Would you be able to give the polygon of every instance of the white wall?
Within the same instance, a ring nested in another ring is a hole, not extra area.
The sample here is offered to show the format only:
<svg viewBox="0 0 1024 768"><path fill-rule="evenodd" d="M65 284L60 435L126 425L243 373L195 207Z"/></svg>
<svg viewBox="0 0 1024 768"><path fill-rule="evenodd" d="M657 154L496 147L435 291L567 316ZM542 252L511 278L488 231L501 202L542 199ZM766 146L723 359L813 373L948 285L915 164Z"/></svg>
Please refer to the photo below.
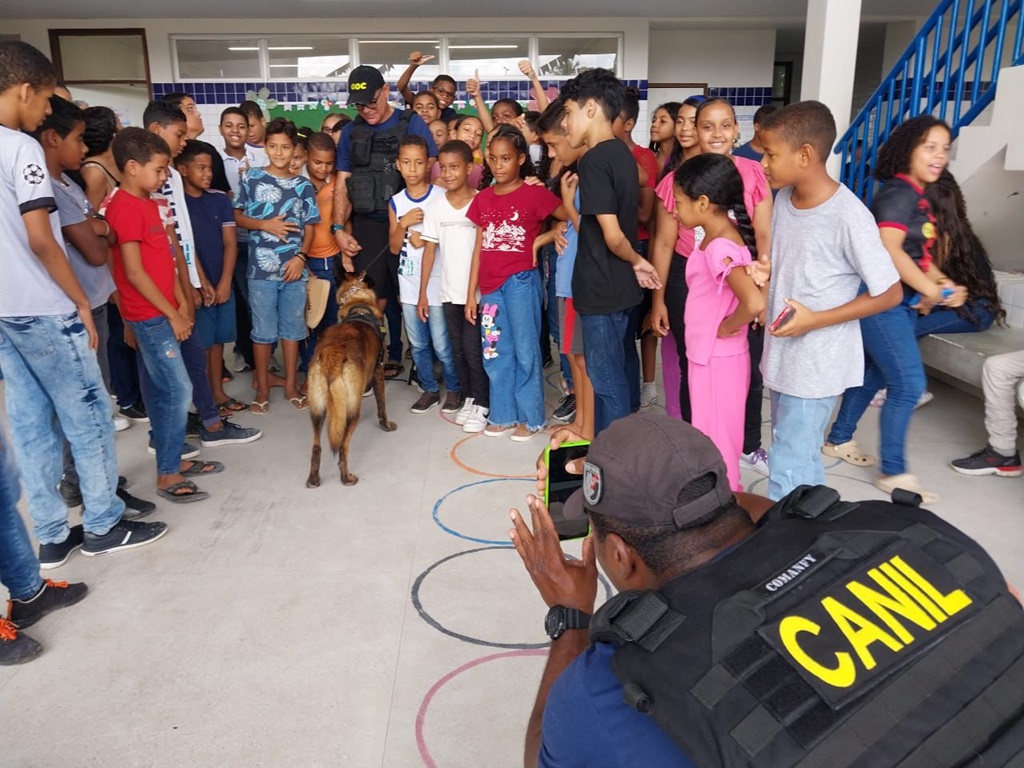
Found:
<svg viewBox="0 0 1024 768"><path fill-rule="evenodd" d="M651 30L649 37L649 55L646 77L651 82L698 82L720 87L771 86L775 56L775 29L757 29L753 30L731 29L726 30L690 29L686 30Z"/></svg>
<svg viewBox="0 0 1024 768"><path fill-rule="evenodd" d="M125 28L145 28L153 82L172 82L173 78L170 38L172 34L245 34L260 33L325 35L486 32L494 29L506 33L569 30L573 32L613 32L625 35L622 74L623 79L644 79L648 74L648 19L622 18L574 18L453 19L425 18L412 20L332 18L318 19L120 19L115 26ZM108 19L4 19L4 33L19 34L23 40L49 53L48 28L108 28L115 25Z"/></svg>

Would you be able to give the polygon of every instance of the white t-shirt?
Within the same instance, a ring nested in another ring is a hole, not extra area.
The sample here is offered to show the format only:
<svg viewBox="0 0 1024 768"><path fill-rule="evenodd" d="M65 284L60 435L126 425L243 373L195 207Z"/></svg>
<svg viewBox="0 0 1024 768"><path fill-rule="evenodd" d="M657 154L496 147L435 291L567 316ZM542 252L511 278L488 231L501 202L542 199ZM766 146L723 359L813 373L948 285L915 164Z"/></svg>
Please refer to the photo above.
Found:
<svg viewBox="0 0 1024 768"><path fill-rule="evenodd" d="M435 270L441 264L440 301L461 305L466 303L473 254L477 237L477 226L465 216L473 197L461 209L451 206L446 193L434 197L425 209L422 236L424 240L438 244L435 260Z"/></svg>
<svg viewBox="0 0 1024 768"><path fill-rule="evenodd" d="M863 282L871 296L879 296L900 279L891 258L882 243L874 217L858 198L845 186L840 185L836 193L827 201L812 209L796 209L791 202L792 188L784 188L778 194L773 207L771 252L772 267L767 316L768 324L785 308L784 299L794 299L814 311L828 310L851 302L859 293ZM853 321L813 331L798 337L778 338L766 332L762 368L765 388L807 400L841 395L847 388L863 385L864 375L863 349L859 322Z"/></svg>
<svg viewBox="0 0 1024 768"><path fill-rule="evenodd" d="M417 305L419 298L423 247L415 248L410 244L408 232L399 255L398 276L400 303ZM390 203L392 210L399 219L409 211L418 207L424 209L424 215L429 202L438 197L444 197L444 190L440 187L431 185L424 196L417 199L411 197L406 189L393 196ZM436 259L427 284L427 298L429 306L440 306L441 302L439 297L440 281L440 265ZM422 232L423 224L414 224L409 228L409 232Z"/></svg>
<svg viewBox="0 0 1024 768"><path fill-rule="evenodd" d="M63 242L71 265L90 303L92 310L104 305L116 289L109 265L92 266L66 237ZM81 188L62 173L61 179L53 181L53 187L58 208L59 221L62 228L72 226L86 221L93 213L92 207Z"/></svg>
<svg viewBox="0 0 1024 768"><path fill-rule="evenodd" d="M159 193L167 202L169 207L170 223L173 223L189 274L190 284L199 289L201 284L196 263L196 250L189 211L185 202L185 195L182 177L174 167L168 167L168 178Z"/></svg>
<svg viewBox="0 0 1024 768"><path fill-rule="evenodd" d="M51 230L57 243L63 242L53 189L44 154L39 143L28 135L0 126L0 242L2 246L2 278L0 282L0 317L68 315L76 310L75 305L51 277L30 247L23 214L40 209L48 211Z"/></svg>

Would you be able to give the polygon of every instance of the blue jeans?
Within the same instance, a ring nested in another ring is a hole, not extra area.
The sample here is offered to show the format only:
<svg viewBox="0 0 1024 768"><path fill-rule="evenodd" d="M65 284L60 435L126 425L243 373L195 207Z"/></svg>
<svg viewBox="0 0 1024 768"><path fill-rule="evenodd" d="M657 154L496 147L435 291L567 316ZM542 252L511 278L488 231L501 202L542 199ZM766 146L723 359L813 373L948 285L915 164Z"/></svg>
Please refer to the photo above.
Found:
<svg viewBox="0 0 1024 768"><path fill-rule="evenodd" d="M973 312L974 320L961 318L955 309L944 307L936 307L927 315L918 314L915 320L915 333L917 338L932 334L949 334L979 332L988 329L993 324L995 317L990 305L985 299L967 303L967 307Z"/></svg>
<svg viewBox="0 0 1024 768"><path fill-rule="evenodd" d="M442 305L429 306L428 321L424 322L419 319L416 305L401 304L406 332L421 388L426 392L438 392L439 388L433 369L434 355L441 363L445 387L448 392L461 392L461 385L456 371Z"/></svg>
<svg viewBox="0 0 1024 768"><path fill-rule="evenodd" d="M768 453L769 476L768 485L768 497L776 501L782 498L801 485L817 485L826 484L821 449L822 437L837 400L837 396L814 399L806 399L771 391L770 395L773 442Z"/></svg>
<svg viewBox="0 0 1024 768"><path fill-rule="evenodd" d="M288 282L277 280L267 280L250 278L248 284L248 296L252 317L252 327L251 340L255 343L271 345L281 340L300 341L307 337L308 331L305 322L305 313L307 286L304 278Z"/></svg>
<svg viewBox="0 0 1024 768"><path fill-rule="evenodd" d="M338 306L337 301L337 285L334 273L334 264L335 258L326 259L307 257L307 268L311 276L330 281L330 289L323 318L315 328L310 330L306 339L300 343L300 368L306 371L314 353L317 341L322 332L327 328L337 323Z"/></svg>
<svg viewBox="0 0 1024 768"><path fill-rule="evenodd" d="M68 536L68 511L57 489L63 470L62 435L69 441L78 471L84 507L83 524L85 531L103 536L121 519L125 504L116 496L118 476L110 396L103 385L96 355L89 347L89 337L76 312L68 315L0 318L0 364L6 379L6 406L16 457L24 469L23 480L37 540L42 544L63 542Z"/></svg>
<svg viewBox="0 0 1024 768"><path fill-rule="evenodd" d="M557 250L553 244L548 244L542 247L540 254L542 263L546 268L547 273L545 287L546 313L550 335L554 341L559 354L561 372L568 391L574 391L574 387L571 369L567 355L561 352L562 347L561 343L558 310L558 298L556 292L557 258Z"/></svg>
<svg viewBox="0 0 1024 768"><path fill-rule="evenodd" d="M184 443L189 402L192 398L192 385L182 354L181 345L176 339L169 321L163 315L148 320L130 323L137 339L138 349L148 375L142 379L147 410L151 421L152 436L156 452L157 471L159 475L172 475L180 472L182 447Z"/></svg>
<svg viewBox="0 0 1024 768"><path fill-rule="evenodd" d="M594 430L595 436L612 422L631 413L631 392L626 370L624 340L629 324L630 309L603 315L589 315L579 314L577 320L582 328L586 368L594 390L595 403Z"/></svg>
<svg viewBox="0 0 1024 768"><path fill-rule="evenodd" d="M40 566L23 522L16 507L20 496L19 473L12 449L8 442L4 429L0 426L0 581L8 590L12 599L27 599L33 597L42 586L43 582L39 572Z"/></svg>
<svg viewBox="0 0 1024 768"><path fill-rule="evenodd" d="M906 473L905 442L911 416L926 386L926 377L915 334L917 311L902 303L892 309L860 320L866 355L864 385L846 390L836 420L827 439L829 443L838 445L851 440L860 419L876 393L884 387L888 389L886 401L881 410L880 425L881 472L886 476Z"/></svg>
<svg viewBox="0 0 1024 768"><path fill-rule="evenodd" d="M482 296L480 308L484 368L490 381L490 399L489 424L509 426L522 423L532 430L542 429L545 422L542 375L542 363L538 344L541 308L541 283L538 271L532 268L510 276L496 291Z"/></svg>

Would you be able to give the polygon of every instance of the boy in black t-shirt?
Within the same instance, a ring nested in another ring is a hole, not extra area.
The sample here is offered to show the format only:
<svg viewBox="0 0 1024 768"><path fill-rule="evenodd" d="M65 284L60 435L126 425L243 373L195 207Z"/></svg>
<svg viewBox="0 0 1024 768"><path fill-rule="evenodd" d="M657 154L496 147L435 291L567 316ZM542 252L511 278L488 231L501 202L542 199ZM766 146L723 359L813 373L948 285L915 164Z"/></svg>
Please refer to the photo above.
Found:
<svg viewBox="0 0 1024 768"><path fill-rule="evenodd" d="M625 144L615 139L612 124L621 111L625 86L608 70L594 68L572 79L562 88L561 97L565 103L564 127L571 147L587 146L587 154L579 161L580 221L578 251L572 281L573 300L583 333L585 363L593 385L595 400L595 435L616 419L630 414L630 390L627 376L624 344L631 310L642 301L642 288L660 288L656 270L634 249L638 222L639 183L635 158Z"/></svg>

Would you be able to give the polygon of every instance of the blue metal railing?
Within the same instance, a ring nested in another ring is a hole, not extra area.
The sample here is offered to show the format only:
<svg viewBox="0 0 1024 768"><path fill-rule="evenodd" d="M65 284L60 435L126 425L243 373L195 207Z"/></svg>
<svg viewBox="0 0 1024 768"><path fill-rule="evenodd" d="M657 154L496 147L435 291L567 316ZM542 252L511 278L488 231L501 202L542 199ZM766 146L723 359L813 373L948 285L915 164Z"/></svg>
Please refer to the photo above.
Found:
<svg viewBox="0 0 1024 768"><path fill-rule="evenodd" d="M846 132L837 142L835 152L842 155L841 180L866 202L870 202L874 189L869 170L874 167L878 149L894 128L907 119L923 113L933 114L949 123L955 139L961 127L969 124L993 101L1000 68L1024 64L1024 24L1022 20L1022 0L943 0L919 31L917 36L855 118ZM1005 61L1007 34L1012 34L1012 47Z"/></svg>

